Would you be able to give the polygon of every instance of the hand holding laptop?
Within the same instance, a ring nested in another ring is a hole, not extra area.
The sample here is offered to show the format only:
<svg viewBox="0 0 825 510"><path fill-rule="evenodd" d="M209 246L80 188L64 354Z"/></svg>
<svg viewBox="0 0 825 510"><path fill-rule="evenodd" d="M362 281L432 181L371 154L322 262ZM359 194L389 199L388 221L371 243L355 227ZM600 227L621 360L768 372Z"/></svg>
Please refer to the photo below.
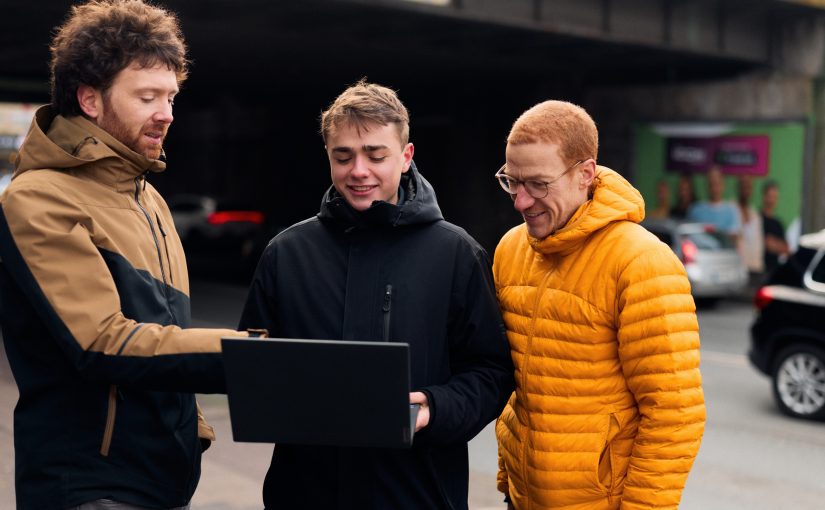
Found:
<svg viewBox="0 0 825 510"><path fill-rule="evenodd" d="M427 396L422 392L410 392L410 404L419 404L419 409L416 420L415 428L415 432L417 432L428 425L430 416Z"/></svg>

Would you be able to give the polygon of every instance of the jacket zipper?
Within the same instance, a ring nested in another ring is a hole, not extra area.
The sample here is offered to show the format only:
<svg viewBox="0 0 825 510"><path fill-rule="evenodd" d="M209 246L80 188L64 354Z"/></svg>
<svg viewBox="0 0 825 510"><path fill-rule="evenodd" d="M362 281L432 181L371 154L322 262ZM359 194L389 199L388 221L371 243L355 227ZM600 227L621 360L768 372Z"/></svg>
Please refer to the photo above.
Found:
<svg viewBox="0 0 825 510"><path fill-rule="evenodd" d="M535 330L541 299L546 289L547 283L556 268L552 267L543 278L538 288L530 324L529 334L527 342L527 346L522 375L521 387L527 389L526 380L530 358L532 351L532 344L535 337ZM528 451L531 443L530 438L525 438L522 457L522 475L526 487L529 487ZM528 422L528 430L534 430L530 418L530 413L528 409L528 394L525 390L524 396L525 400L524 405ZM529 497L527 503L528 510L532 507Z"/></svg>
<svg viewBox="0 0 825 510"><path fill-rule="evenodd" d="M116 413L118 396L120 395L118 390L117 385L111 385L109 390L107 416L100 452L102 456L107 457L109 454L114 428Z"/></svg>
<svg viewBox="0 0 825 510"><path fill-rule="evenodd" d="M163 242L166 255L167 266L169 270L169 279L171 284L174 284L173 274L171 266L171 258L169 253L168 240L167 235L163 227L158 214L156 212L156 219L159 230L163 238Z"/></svg>
<svg viewBox="0 0 825 510"><path fill-rule="evenodd" d="M383 342L389 342L390 329L392 294L392 284L386 284L382 310L383 310Z"/></svg>
<svg viewBox="0 0 825 510"><path fill-rule="evenodd" d="M139 176L134 179L136 187L134 197L136 204L143 213L149 225L150 229L156 249L161 272L162 281L164 285L163 290L167 303L167 308L173 320L177 323L177 319L169 303L168 288L165 268L159 242L151 216L141 203L139 197L141 176Z"/></svg>
<svg viewBox="0 0 825 510"><path fill-rule="evenodd" d="M135 183L136 185L134 198L137 205L144 215L149 225L150 229L155 245L160 266L161 274L163 283L167 285L166 275L159 242L151 216L141 203L139 198L140 182L141 176L135 178Z"/></svg>

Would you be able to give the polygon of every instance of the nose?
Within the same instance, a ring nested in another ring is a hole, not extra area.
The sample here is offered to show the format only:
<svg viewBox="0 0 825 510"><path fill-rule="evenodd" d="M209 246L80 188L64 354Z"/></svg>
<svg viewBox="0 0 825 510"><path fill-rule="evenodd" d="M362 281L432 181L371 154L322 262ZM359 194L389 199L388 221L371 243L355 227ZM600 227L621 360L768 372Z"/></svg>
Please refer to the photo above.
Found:
<svg viewBox="0 0 825 510"><path fill-rule="evenodd" d="M171 103L164 101L163 100L162 104L153 116L153 120L158 123L171 124L174 118L172 113L173 108Z"/></svg>
<svg viewBox="0 0 825 510"><path fill-rule="evenodd" d="M369 176L370 172L368 166L368 162L365 157L360 155L356 155L353 159L353 166L350 172L351 175L356 178L365 178Z"/></svg>
<svg viewBox="0 0 825 510"><path fill-rule="evenodd" d="M529 208L535 203L535 199L527 193L524 186L519 186L516 191L516 194L511 196L513 200L515 209L520 212L523 212Z"/></svg>

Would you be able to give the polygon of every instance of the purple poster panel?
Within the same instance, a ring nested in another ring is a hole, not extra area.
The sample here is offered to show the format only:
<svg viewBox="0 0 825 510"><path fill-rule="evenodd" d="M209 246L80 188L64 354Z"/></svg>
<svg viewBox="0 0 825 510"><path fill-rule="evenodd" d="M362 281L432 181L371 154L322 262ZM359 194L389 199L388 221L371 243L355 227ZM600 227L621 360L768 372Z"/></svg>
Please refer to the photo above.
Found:
<svg viewBox="0 0 825 510"><path fill-rule="evenodd" d="M751 135L747 136L722 136L706 138L667 138L666 170L674 172L685 173L704 173L713 165L719 166L724 174L765 176L768 172L768 163L770 139L768 135Z"/></svg>

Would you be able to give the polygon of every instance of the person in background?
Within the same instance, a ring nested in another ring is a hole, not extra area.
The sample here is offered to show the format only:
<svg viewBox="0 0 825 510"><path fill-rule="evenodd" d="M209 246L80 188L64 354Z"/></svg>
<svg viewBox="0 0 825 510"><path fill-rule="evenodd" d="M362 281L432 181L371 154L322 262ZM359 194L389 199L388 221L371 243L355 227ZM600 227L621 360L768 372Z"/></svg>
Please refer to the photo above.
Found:
<svg viewBox="0 0 825 510"><path fill-rule="evenodd" d="M723 199L725 186L723 174L718 166L712 166L707 173L708 199L694 203L687 211L687 221L702 223L712 226L716 231L727 234L733 243L738 247L742 232L742 222L738 207L732 202Z"/></svg>
<svg viewBox="0 0 825 510"><path fill-rule="evenodd" d="M516 389L496 425L500 460L497 486L515 510L568 509L676 509L700 443L705 423L704 395L701 384L698 322L684 267L671 249L638 224L645 217L642 196L619 173L597 164L598 134L595 123L583 108L563 101L547 101L530 108L516 120L507 139L506 162L494 175L525 221L505 234L495 251L493 272L516 370Z"/></svg>
<svg viewBox="0 0 825 510"><path fill-rule="evenodd" d="M680 175L677 185L677 191L676 195L677 199L676 204L670 209L669 216L675 219L686 219L687 212L696 200L696 196L692 176L689 174L684 173Z"/></svg>
<svg viewBox="0 0 825 510"><path fill-rule="evenodd" d="M668 181L665 179L660 179L656 185L656 190L657 206L649 212L646 216L652 219L665 219L670 217L671 208L670 205L670 189Z"/></svg>
<svg viewBox="0 0 825 510"><path fill-rule="evenodd" d="M764 264L765 249L762 217L751 204L753 193L753 177L749 175L739 175L737 179L737 203L742 224L740 243L738 247L750 276L750 286L755 287L763 278L765 269Z"/></svg>
<svg viewBox="0 0 825 510"><path fill-rule="evenodd" d="M775 215L775 210L777 206L779 198L779 189L778 185L775 181L769 180L764 183L762 189L762 201L761 216L764 239L764 270L768 275L774 271L782 259L790 254L790 249L789 244L786 240L784 227L781 222Z"/></svg>
<svg viewBox="0 0 825 510"><path fill-rule="evenodd" d="M513 367L493 286L489 259L483 248L461 228L444 221L433 188L413 164L414 145L409 142L409 113L393 90L363 80L342 92L321 116L321 130L333 183L323 197L318 215L285 229L269 243L258 265L240 323L242 328L264 328L277 337L408 342L410 351L411 404L421 404L413 445L410 449L355 448L276 444L262 492L266 509L301 510L468 509L468 441L499 415L513 388Z"/></svg>
<svg viewBox="0 0 825 510"><path fill-rule="evenodd" d="M19 392L14 418L16 508L20 510L186 509L199 481L201 454L215 434L199 413L193 392L225 392L220 337L246 335L230 330L190 328L189 282L184 254L166 203L146 178L166 168L163 143L173 119L173 102L187 74L186 47L175 15L137 0L95 0L72 7L68 19L56 31L51 47L52 104L38 109L20 151L13 180L0 199L0 315L5 349Z"/></svg>

